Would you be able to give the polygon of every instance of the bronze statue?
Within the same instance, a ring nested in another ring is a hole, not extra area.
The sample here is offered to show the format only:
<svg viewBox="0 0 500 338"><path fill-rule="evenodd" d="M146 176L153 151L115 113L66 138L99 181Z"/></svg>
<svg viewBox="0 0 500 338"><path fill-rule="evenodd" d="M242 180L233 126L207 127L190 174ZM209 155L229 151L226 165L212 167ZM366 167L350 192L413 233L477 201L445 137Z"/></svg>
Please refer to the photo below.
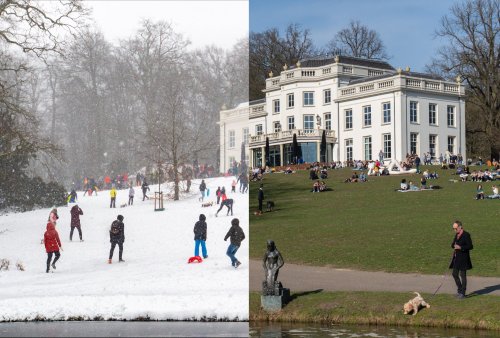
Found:
<svg viewBox="0 0 500 338"><path fill-rule="evenodd" d="M283 258L281 254L277 249L273 240L268 240L267 245L267 251L264 256L263 261L263 265L265 273L265 280L263 283L263 295L271 295L276 294L281 287L279 282L277 281L279 270L284 264Z"/></svg>

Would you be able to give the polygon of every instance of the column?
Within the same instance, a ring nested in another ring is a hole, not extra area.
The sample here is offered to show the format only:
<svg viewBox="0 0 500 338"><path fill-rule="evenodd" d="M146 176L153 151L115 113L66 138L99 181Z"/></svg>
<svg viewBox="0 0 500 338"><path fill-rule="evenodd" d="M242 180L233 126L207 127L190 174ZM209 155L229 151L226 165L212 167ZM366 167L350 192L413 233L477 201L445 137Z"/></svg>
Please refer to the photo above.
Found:
<svg viewBox="0 0 500 338"><path fill-rule="evenodd" d="M265 146L261 147L261 167L266 167L266 159Z"/></svg>
<svg viewBox="0 0 500 338"><path fill-rule="evenodd" d="M284 145L282 144L278 145L280 146L280 165L283 166L285 165L284 160Z"/></svg>
<svg viewBox="0 0 500 338"><path fill-rule="evenodd" d="M316 161L318 161L319 163L320 159L320 142L316 142L316 152L317 156L316 157Z"/></svg>

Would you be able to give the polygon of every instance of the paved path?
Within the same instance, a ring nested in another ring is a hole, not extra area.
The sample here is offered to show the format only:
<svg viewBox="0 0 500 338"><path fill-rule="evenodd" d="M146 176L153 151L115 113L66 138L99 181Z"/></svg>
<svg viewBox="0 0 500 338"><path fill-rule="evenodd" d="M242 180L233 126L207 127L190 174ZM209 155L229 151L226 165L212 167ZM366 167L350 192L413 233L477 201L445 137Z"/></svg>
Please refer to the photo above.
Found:
<svg viewBox="0 0 500 338"><path fill-rule="evenodd" d="M450 270L445 276L413 274L355 271L355 270L308 266L285 263L284 267L280 270L278 279L293 292L300 291L311 291L321 289L325 291L379 291L410 292L415 291L433 294L443 281L438 293L456 294L456 287ZM481 294L500 295L500 278L494 277L474 277L468 276L467 294L474 292ZM264 274L261 261L250 260L250 291L261 291Z"/></svg>

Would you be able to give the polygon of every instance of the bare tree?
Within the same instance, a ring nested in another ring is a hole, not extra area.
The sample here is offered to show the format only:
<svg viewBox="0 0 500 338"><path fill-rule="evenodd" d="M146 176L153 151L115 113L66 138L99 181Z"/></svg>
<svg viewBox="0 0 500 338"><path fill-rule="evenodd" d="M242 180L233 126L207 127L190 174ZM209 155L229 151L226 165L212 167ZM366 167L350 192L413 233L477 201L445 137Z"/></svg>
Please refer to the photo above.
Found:
<svg viewBox="0 0 500 338"><path fill-rule="evenodd" d="M291 24L286 28L285 37L281 37L277 28L269 29L261 33L257 33L251 32L249 42L249 92L250 100L255 100L265 97L261 90L265 87L265 80L269 72L273 72L277 76L282 70L285 63L289 66L296 64L301 59L315 55L317 53L314 46L308 29L303 29L297 24Z"/></svg>
<svg viewBox="0 0 500 338"><path fill-rule="evenodd" d="M500 2L496 0L470 0L452 6L450 14L442 18L440 27L436 34L449 42L439 50L437 57L427 69L431 70L436 69L449 78L460 76L467 86L467 92L466 105L468 114L472 114L474 123L468 124L467 129L468 136L474 137L483 134L490 146L493 157L500 151L500 13Z"/></svg>
<svg viewBox="0 0 500 338"><path fill-rule="evenodd" d="M60 48L62 43L64 34L71 33L85 17L88 12L84 8L79 0L60 0L56 2L48 2L29 0L3 0L0 4L0 41L17 46L25 53L31 52L40 57L47 52L61 52Z"/></svg>
<svg viewBox="0 0 500 338"><path fill-rule="evenodd" d="M341 30L336 35L327 45L327 52L331 54L340 54L371 59L387 59L389 58L386 52L386 49L378 33L357 21L351 21L348 27Z"/></svg>

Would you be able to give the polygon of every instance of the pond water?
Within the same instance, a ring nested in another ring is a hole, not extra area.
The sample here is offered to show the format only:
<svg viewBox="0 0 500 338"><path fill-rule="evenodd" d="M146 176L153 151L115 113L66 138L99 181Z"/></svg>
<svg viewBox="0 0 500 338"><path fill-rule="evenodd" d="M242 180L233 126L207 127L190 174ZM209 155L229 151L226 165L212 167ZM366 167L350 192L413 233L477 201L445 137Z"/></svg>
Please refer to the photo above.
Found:
<svg viewBox="0 0 500 338"><path fill-rule="evenodd" d="M72 321L68 322L61 321L57 322L22 322L0 323L0 337L182 337L248 337L249 326L248 322L134 322L112 321Z"/></svg>
<svg viewBox="0 0 500 338"><path fill-rule="evenodd" d="M301 323L295 324L282 323L250 322L250 337L337 337L341 338L348 337L354 338L361 337L372 337L417 338L422 337L445 338L451 338L500 337L500 332L479 330L450 329L434 328L391 327L387 326L362 326L334 325L328 326L324 325L308 324Z"/></svg>

